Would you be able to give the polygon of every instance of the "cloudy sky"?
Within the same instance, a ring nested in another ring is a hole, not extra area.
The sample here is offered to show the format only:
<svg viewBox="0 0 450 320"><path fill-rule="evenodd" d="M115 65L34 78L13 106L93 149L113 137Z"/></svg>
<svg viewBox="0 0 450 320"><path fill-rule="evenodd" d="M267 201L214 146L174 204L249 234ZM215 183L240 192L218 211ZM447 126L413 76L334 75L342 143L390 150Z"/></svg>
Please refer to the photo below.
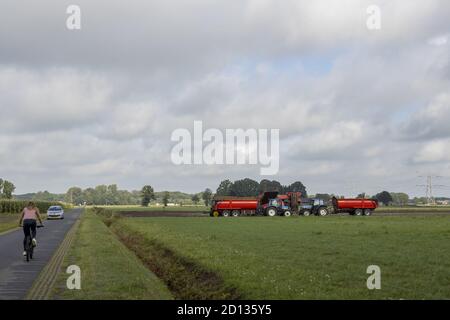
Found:
<svg viewBox="0 0 450 320"><path fill-rule="evenodd" d="M226 178L276 179L286 184L300 179L311 193L324 192L352 195L362 191L372 194L383 189L421 195L425 191L415 185L424 183L417 175L434 174L443 175L435 183L450 185L450 101L450 3L446 0L380 0L360 1L242 0L136 1L100 1L84 0L60 1L2 0L0 15L0 176L15 182L18 194L40 190L63 193L71 185L84 187L105 183L117 183L120 188L137 189L148 183L158 190L168 189L195 192L209 187L215 190L219 182ZM277 176L261 177L260 166L176 166L170 161L171 133L178 128L193 129L193 120L202 120L205 128L280 128L280 170ZM76 3L81 9L81 30L66 29L67 7ZM369 30L366 25L368 6L374 4L381 8L381 30ZM435 190L438 194L450 196L450 189Z"/></svg>

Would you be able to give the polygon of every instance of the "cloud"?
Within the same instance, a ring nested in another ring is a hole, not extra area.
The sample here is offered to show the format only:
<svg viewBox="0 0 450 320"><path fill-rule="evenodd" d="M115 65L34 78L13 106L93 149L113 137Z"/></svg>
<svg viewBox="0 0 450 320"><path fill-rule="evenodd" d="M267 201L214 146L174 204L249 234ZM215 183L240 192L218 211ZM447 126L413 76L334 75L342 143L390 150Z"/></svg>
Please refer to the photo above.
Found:
<svg viewBox="0 0 450 320"><path fill-rule="evenodd" d="M403 124L400 130L401 135L406 139L413 140L423 140L450 137L450 93L441 93L435 97L431 103L424 108L420 109L412 115L408 121Z"/></svg>
<svg viewBox="0 0 450 320"><path fill-rule="evenodd" d="M170 162L171 132L178 128L193 128L193 120L202 120L205 128L280 128L281 148L280 173L274 178L286 183L301 179L312 192L357 193L393 189L417 194L409 172L434 169L450 174L447 157L450 113L449 106L450 71L448 38L450 7L447 1L378 1L382 16L382 29L376 32L366 29L366 8L374 1L302 1L250 0L237 2L196 0L187 2L175 1L129 1L125 7L121 1L77 1L82 11L82 30L74 32L65 29L66 3L5 0L0 13L0 175L16 182L18 193L45 189L63 191L72 185L88 186L100 183L116 183L125 188L138 188L149 182L157 189L196 191L209 187L214 189L222 179L249 177L259 180L259 166L175 166Z"/></svg>

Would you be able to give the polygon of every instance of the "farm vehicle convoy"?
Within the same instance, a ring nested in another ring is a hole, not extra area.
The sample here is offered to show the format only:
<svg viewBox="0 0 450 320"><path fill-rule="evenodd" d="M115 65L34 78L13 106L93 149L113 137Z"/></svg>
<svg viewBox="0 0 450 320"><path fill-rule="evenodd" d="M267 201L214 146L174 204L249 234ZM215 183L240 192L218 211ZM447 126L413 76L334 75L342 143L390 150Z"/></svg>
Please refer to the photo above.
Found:
<svg viewBox="0 0 450 320"><path fill-rule="evenodd" d="M220 216L227 217L231 216L235 217L243 215L249 216L250 215L283 216L289 216L296 214L306 216L312 215L325 216L329 214L334 214L346 212L351 215L362 216L370 216L378 206L377 200L360 198L354 199L342 199L333 197L331 203L317 198L313 199L305 198L301 198L301 192L289 192L285 194L280 194L275 191L263 192L259 197L214 196L212 203L210 216Z"/></svg>

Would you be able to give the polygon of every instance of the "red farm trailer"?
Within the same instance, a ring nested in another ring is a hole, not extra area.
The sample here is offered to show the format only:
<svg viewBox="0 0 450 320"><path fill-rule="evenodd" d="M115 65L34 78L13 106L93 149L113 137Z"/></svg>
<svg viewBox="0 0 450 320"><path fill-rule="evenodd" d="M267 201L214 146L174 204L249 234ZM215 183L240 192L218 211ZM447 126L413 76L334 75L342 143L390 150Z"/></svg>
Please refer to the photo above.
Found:
<svg viewBox="0 0 450 320"><path fill-rule="evenodd" d="M362 216L360 215L370 216L373 212L378 206L378 201L374 199L365 199L361 198L357 199L339 199L333 196L332 202L334 209L334 213L348 212L351 215Z"/></svg>
<svg viewBox="0 0 450 320"><path fill-rule="evenodd" d="M243 197L221 196L215 196L211 207L210 216L223 216L225 217L232 216L236 217L242 215L264 215L273 216L277 215L290 216L293 212L297 212L300 201L301 192L289 192L283 195L279 195L276 191L264 193L257 197Z"/></svg>

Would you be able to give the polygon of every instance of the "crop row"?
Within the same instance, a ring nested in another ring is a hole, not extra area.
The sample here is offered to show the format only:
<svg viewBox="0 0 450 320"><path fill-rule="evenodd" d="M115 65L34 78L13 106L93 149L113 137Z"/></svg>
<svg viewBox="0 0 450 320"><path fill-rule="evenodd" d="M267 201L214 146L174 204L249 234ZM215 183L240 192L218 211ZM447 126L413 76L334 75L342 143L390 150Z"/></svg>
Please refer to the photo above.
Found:
<svg viewBox="0 0 450 320"><path fill-rule="evenodd" d="M28 202L29 201L15 200L0 200L0 213L19 213L27 206ZM39 201L34 202L39 209L41 213L45 213L50 206L55 205L60 205L65 208L67 208L67 205L63 203L57 202Z"/></svg>

